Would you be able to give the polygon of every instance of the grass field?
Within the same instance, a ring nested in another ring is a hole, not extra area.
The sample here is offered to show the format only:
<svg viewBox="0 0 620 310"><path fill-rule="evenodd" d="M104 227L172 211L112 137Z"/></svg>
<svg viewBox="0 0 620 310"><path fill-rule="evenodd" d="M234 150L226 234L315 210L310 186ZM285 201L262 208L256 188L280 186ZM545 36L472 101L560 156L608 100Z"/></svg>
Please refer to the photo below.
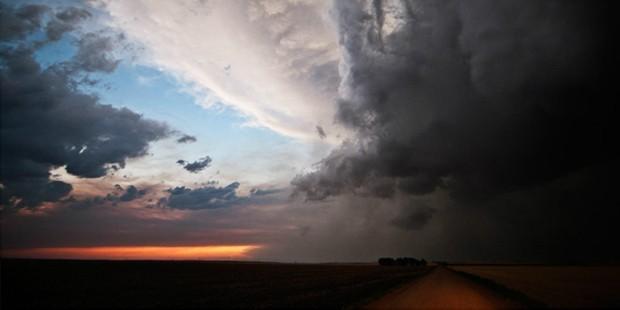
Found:
<svg viewBox="0 0 620 310"><path fill-rule="evenodd" d="M70 308L79 309L102 308L237 308L241 307L268 308L342 308L356 306L378 296L399 285L427 272L431 267L384 267L368 264L291 264L224 262L120 261L22 260L5 260L0 261L2 309L37 308Z"/></svg>
<svg viewBox="0 0 620 310"><path fill-rule="evenodd" d="M459 266L450 266L450 268L490 280L505 287L522 293L533 299L552 307L568 308L572 307L581 308L606 307L620 307L620 266L530 266L508 265L504 266L498 265L463 265Z"/></svg>

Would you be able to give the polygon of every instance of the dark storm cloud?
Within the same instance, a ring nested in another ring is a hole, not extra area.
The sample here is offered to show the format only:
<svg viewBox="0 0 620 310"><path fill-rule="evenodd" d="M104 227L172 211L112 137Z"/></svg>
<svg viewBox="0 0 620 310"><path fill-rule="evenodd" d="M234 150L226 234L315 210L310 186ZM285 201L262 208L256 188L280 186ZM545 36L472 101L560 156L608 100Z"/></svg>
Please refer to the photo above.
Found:
<svg viewBox="0 0 620 310"><path fill-rule="evenodd" d="M199 159L199 160L192 162L188 162L184 160L180 159L181 160L177 160L177 164L181 165L186 170L193 173L197 173L203 170L208 167L212 160L209 156L205 156L205 157Z"/></svg>
<svg viewBox="0 0 620 310"><path fill-rule="evenodd" d="M57 201L68 194L73 189L72 185L61 181L55 180L52 181L45 177L32 177L12 180L4 177L2 181L4 186L0 191L2 198L1 205L8 205L12 204L18 207L31 206L35 206L45 201ZM9 199L14 196L19 197L19 200L11 201ZM23 194L23 196L18 195Z"/></svg>
<svg viewBox="0 0 620 310"><path fill-rule="evenodd" d="M161 201L168 207L174 209L201 210L199 209L213 209L227 207L243 202L245 198L237 196L236 191L240 185L238 182L234 182L224 187L208 186L194 189L190 189L185 187L177 187L167 190L170 194L166 201Z"/></svg>
<svg viewBox="0 0 620 310"><path fill-rule="evenodd" d="M114 71L121 60L114 59L111 53L114 49L113 38L107 36L103 36L93 33L89 33L80 38L78 45L78 50L73 60L76 66L80 69L87 72L104 72L108 73Z"/></svg>
<svg viewBox="0 0 620 310"><path fill-rule="evenodd" d="M43 5L25 5L16 10L0 2L0 40L4 41L7 40L18 39L23 37L27 34L39 28L41 24L43 14L50 9Z"/></svg>
<svg viewBox="0 0 620 310"><path fill-rule="evenodd" d="M129 185L125 190L118 184L114 184L115 191L109 193L104 196L91 196L79 199L72 196L64 199L60 200L58 205L66 207L76 210L83 210L95 207L113 206L117 206L121 203L133 201L143 197L148 193L147 189L140 189L133 185Z"/></svg>
<svg viewBox="0 0 620 310"><path fill-rule="evenodd" d="M553 256L565 250L570 243L557 236L581 232L579 247L603 255L620 256L602 244L618 241L609 218L618 218L617 199L604 189L616 182L620 125L618 121L618 49L611 29L618 29L614 13L617 5L612 1L484 1L402 1L384 5L384 1L363 2L336 1L333 13L339 27L344 73L338 109L338 120L358 133L356 139L343 145L322 161L315 172L296 177L292 183L307 200L322 200L347 193L389 198L398 192L414 196L432 195L445 190L453 202L442 218L449 223L446 233L454 243L463 242L469 226L488 227L487 240L503 253L529 253L532 257ZM399 226L420 227L438 212L405 213L393 222ZM477 222L472 216L464 225L450 214L465 213L491 215L489 222ZM563 200L562 208L551 207L550 202L573 191L581 192L570 200ZM515 245L509 249L499 246L504 242ZM557 179L570 179L557 185ZM473 254L472 248L460 254Z"/></svg>
<svg viewBox="0 0 620 310"><path fill-rule="evenodd" d="M184 186L176 187L165 190L169 193L168 197L161 198L155 205L149 207L191 210L214 209L236 206L254 206L275 204L287 201L290 194L290 190L282 188L259 189L255 188L251 189L249 195L245 196L238 196L237 191L240 185L240 182L234 182L224 187L216 186L217 182L207 182L205 186L192 189Z"/></svg>
<svg viewBox="0 0 620 310"><path fill-rule="evenodd" d="M55 16L60 20L68 23L75 24L79 22L84 19L90 18L92 14L86 10L78 8L73 7L69 7L57 13Z"/></svg>
<svg viewBox="0 0 620 310"><path fill-rule="evenodd" d="M141 189L141 190L132 185L129 185L125 191L118 199L120 201L126 202L127 201L131 201L141 197L145 195L148 192L144 189Z"/></svg>
<svg viewBox="0 0 620 310"><path fill-rule="evenodd" d="M86 10L72 7L69 7L59 12L51 17L45 28L45 32L49 40L53 41L57 41L61 38L63 34L73 30L77 24L83 20L92 17L91 13Z"/></svg>
<svg viewBox="0 0 620 310"><path fill-rule="evenodd" d="M192 143L197 141L196 137L189 135L186 134L177 139L178 144L179 143Z"/></svg>
<svg viewBox="0 0 620 310"><path fill-rule="evenodd" d="M319 172L296 178L294 183L313 200L342 192L362 189L379 178L391 178L393 188L414 194L426 194L444 186L460 199L475 199L544 183L572 171L617 157L614 147L617 127L615 104L605 98L618 98L612 73L616 68L617 49L611 45L605 31L612 28L606 12L611 10L603 2L591 5L582 1L475 1L470 3L418 1L414 3L402 2L401 7L383 7L380 0L368 8L346 1L338 1L335 6L348 72L343 84L350 94L342 97L339 104L339 120L359 132L359 143L344 146L325 159ZM385 30L384 20L388 15L402 23L390 33Z"/></svg>
<svg viewBox="0 0 620 310"><path fill-rule="evenodd" d="M75 58L43 69L34 59L35 47L30 47L27 41L14 41L16 47L6 46L0 50L2 61L0 68L1 105L2 177L2 205L9 205L34 207L44 201L56 201L71 191L71 185L58 181L49 181L50 169L65 166L68 173L80 177L91 178L104 176L109 168L115 166L123 167L127 158L139 157L146 154L149 142L168 136L169 129L163 124L146 119L126 108L119 109L99 103L97 96L80 92L74 74L93 72L110 72L117 64L109 58L110 46L95 35L89 34L81 39ZM3 7L3 15L29 20L36 14L19 17L21 9L15 10ZM10 36L17 39L27 33ZM67 21L75 18L62 15ZM27 32L36 31L32 26Z"/></svg>
<svg viewBox="0 0 620 310"><path fill-rule="evenodd" d="M392 221L393 224L404 229L409 230L418 230L424 227L431 219L433 215L436 211L435 209L427 206L422 206L410 211L410 213L400 216Z"/></svg>
<svg viewBox="0 0 620 310"><path fill-rule="evenodd" d="M70 7L53 14L48 15L46 26L41 25L44 21L43 17L52 10L46 5L25 5L15 9L0 2L0 40L6 40L19 39L31 33L39 30L43 30L49 40L56 41L60 39L64 33L68 32L74 29L77 24L83 20L92 16L87 10L78 8Z"/></svg>

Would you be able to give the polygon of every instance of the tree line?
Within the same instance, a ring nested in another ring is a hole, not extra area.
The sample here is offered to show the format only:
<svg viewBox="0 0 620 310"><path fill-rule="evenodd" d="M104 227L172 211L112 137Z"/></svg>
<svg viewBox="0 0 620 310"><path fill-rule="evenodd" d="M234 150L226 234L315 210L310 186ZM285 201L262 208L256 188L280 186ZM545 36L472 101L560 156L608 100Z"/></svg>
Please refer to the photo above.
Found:
<svg viewBox="0 0 620 310"><path fill-rule="evenodd" d="M378 259L378 261L379 265L384 266L426 266L427 264L426 260L423 259L419 260L415 258L411 257L401 257L395 258L387 257L383 257Z"/></svg>

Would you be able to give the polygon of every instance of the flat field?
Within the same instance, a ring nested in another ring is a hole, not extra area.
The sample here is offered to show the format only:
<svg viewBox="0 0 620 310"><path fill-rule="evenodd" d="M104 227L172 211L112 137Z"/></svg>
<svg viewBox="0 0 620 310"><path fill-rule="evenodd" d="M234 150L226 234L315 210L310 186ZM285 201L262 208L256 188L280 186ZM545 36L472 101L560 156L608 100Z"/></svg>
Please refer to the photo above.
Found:
<svg viewBox="0 0 620 310"><path fill-rule="evenodd" d="M107 309L112 308L226 308L342 308L359 306L372 299L381 296L391 289L428 272L432 267L385 267L369 264L294 264L227 262L133 261L20 260L3 259L0 264L2 309L39 308Z"/></svg>
<svg viewBox="0 0 620 310"><path fill-rule="evenodd" d="M505 287L522 293L533 299L541 302L551 307L568 308L574 307L579 308L620 307L620 266L551 266L499 265L452 265L451 269L468 273L492 281Z"/></svg>

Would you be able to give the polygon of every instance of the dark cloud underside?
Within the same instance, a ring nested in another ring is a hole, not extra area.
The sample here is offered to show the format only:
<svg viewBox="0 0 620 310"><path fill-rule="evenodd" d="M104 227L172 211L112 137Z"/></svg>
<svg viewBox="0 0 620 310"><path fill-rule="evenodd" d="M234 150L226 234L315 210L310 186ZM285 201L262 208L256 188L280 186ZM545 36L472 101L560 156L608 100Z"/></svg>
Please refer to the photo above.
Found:
<svg viewBox="0 0 620 310"><path fill-rule="evenodd" d="M190 189L185 187L176 187L168 191L170 194L166 200L160 202L171 209L186 209L190 210L213 209L225 207L240 204L245 198L237 196L236 191L240 185L238 182L234 182L224 187L208 186L194 189Z"/></svg>
<svg viewBox="0 0 620 310"><path fill-rule="evenodd" d="M310 200L321 200L346 193L388 198L398 193L416 196L448 191L455 206L476 213L482 209L508 228L516 221L533 232L527 239L539 237L549 250L539 252L540 256L558 252L569 243L547 234L551 231L573 234L584 229L581 241L603 238L603 243L618 239L611 234L610 218L618 218L618 199L604 189L615 182L618 171L618 107L618 52L612 29L618 29L615 15L618 6L612 1L479 1L376 1L364 3L336 0L334 11L340 33L345 71L337 119L357 132L357 139L344 145L325 158L316 172L299 176L292 181L298 192ZM425 209L404 214L393 223L402 227L418 227L431 222L434 212ZM498 229L497 233L508 233L517 248L528 249L525 234ZM572 200L562 200L562 208L548 201L570 194ZM600 246L596 253L619 253ZM509 203L506 196L523 204ZM558 186L558 179L570 179ZM555 220L540 222L538 217Z"/></svg>
<svg viewBox="0 0 620 310"><path fill-rule="evenodd" d="M186 134L177 139L178 144L179 143L192 143L197 141L196 137L189 135Z"/></svg>
<svg viewBox="0 0 620 310"><path fill-rule="evenodd" d="M100 104L96 95L85 94L78 90L77 74L92 72L111 72L118 62L109 56L112 49L110 38L88 34L78 41L78 52L73 59L43 68L33 58L38 46L22 40L14 41L15 45L2 46L0 53L2 60L0 67L0 76L2 119L1 135L2 145L1 153L2 177L2 204L33 207L44 201L55 201L71 192L71 185L58 181L49 181L50 169L66 166L66 171L78 177L91 178L104 176L112 165L124 167L126 159L146 155L149 142L168 136L169 129L163 124L149 120L126 108L120 109ZM20 15L24 8L16 10L2 6L2 15L27 24L13 27L14 35L3 35L9 38L20 38L36 29L41 23L41 13ZM69 24L90 16L84 12L68 9L57 14L57 18Z"/></svg>
<svg viewBox="0 0 620 310"><path fill-rule="evenodd" d="M209 156L205 156L205 157L199 159L199 160L192 162L188 162L184 160L180 159L181 160L177 160L177 164L181 165L186 170L192 173L198 173L200 172L209 166L212 161L212 160Z"/></svg>

